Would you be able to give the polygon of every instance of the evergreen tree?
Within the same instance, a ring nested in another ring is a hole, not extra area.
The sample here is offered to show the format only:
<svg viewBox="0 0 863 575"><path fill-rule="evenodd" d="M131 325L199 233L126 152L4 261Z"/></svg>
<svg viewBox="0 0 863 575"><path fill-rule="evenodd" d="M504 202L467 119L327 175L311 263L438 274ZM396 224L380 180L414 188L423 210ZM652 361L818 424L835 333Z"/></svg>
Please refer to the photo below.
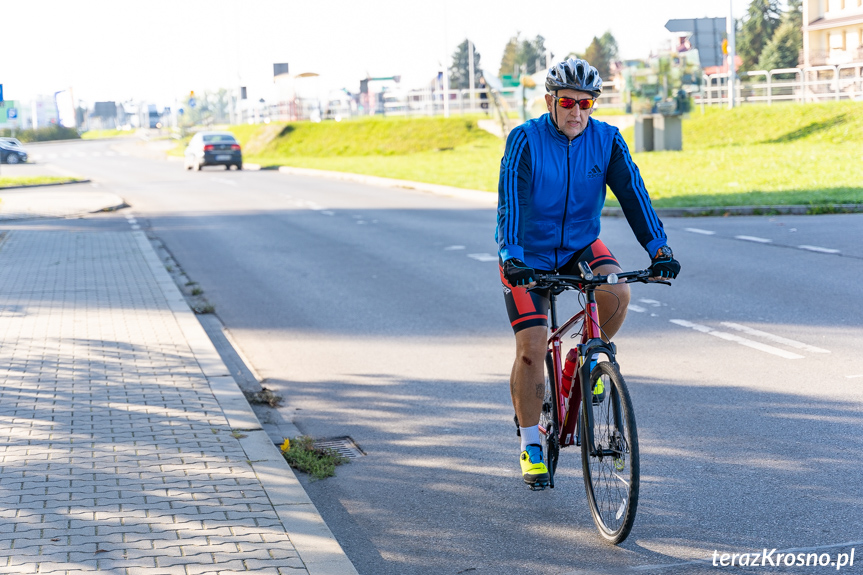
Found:
<svg viewBox="0 0 863 575"><path fill-rule="evenodd" d="M538 34L533 40L520 39L520 33L510 39L504 49L499 71L499 75L517 75L523 73L532 74L545 69L546 55L545 38Z"/></svg>
<svg viewBox="0 0 863 575"><path fill-rule="evenodd" d="M752 0L749 6L747 14L742 23L736 45L736 51L742 60L741 71L747 71L756 69L762 53L766 45L772 38L780 23L781 14L777 0Z"/></svg>
<svg viewBox="0 0 863 575"><path fill-rule="evenodd" d="M505 46L498 74L500 76L518 74L517 68L519 64L518 58L519 52L519 47L520 43L519 38L520 33L510 39Z"/></svg>
<svg viewBox="0 0 863 575"><path fill-rule="evenodd" d="M783 14L781 23L771 39L762 52L758 65L760 69L767 70L798 67L799 55L803 47L802 28L802 0L789 0L789 10Z"/></svg>
<svg viewBox="0 0 863 575"><path fill-rule="evenodd" d="M585 51L584 55L577 56L586 59L590 64L596 68L603 80L608 80L611 76L611 65L617 60L618 54L618 46L616 40L613 36L610 31L606 31L601 38L594 37L590 44Z"/></svg>
<svg viewBox="0 0 863 575"><path fill-rule="evenodd" d="M449 75L450 89L468 89L470 85L469 39L465 39L458 47L453 55L452 63L449 69ZM478 86L481 74L480 59L480 54L474 45L473 53L474 67L474 86Z"/></svg>

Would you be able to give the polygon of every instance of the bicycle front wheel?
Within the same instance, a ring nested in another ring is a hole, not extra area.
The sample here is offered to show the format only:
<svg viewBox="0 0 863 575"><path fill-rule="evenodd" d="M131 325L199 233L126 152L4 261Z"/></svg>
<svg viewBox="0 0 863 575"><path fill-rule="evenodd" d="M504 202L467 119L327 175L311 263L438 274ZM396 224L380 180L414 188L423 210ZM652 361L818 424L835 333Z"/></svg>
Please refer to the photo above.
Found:
<svg viewBox="0 0 863 575"><path fill-rule="evenodd" d="M608 362L601 362L591 372L591 382L595 395L583 402L582 422L584 426L581 441L583 472L587 497L593 518L603 538L616 545L626 539L634 522L637 508L639 489L639 457L636 425L631 399L622 376L616 366ZM592 410L592 421L595 451L591 454L585 409ZM604 394L597 393L599 384L604 390Z"/></svg>

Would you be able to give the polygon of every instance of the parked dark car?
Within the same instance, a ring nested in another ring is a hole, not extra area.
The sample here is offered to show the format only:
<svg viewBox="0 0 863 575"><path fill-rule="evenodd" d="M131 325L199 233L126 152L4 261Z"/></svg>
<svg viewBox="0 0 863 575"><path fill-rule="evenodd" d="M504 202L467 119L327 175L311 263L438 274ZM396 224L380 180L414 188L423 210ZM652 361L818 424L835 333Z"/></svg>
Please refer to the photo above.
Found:
<svg viewBox="0 0 863 575"><path fill-rule="evenodd" d="M198 172L203 166L222 165L229 169L234 165L238 170L242 169L242 157L241 148L231 132L222 132L206 131L195 134L189 143L185 151L184 167L188 170L194 169Z"/></svg>
<svg viewBox="0 0 863 575"><path fill-rule="evenodd" d="M0 162L11 164L26 163L28 159L28 153L16 138L0 138Z"/></svg>

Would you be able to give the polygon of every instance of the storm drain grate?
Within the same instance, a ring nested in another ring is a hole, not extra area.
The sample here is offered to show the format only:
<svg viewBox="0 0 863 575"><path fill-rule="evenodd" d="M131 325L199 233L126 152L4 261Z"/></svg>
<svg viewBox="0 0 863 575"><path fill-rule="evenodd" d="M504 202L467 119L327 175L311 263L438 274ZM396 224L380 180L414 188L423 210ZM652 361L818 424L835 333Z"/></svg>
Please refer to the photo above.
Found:
<svg viewBox="0 0 863 575"><path fill-rule="evenodd" d="M314 447L321 448L330 449L349 459L357 459L365 454L353 440L353 439L345 435L344 437L328 438L314 441Z"/></svg>

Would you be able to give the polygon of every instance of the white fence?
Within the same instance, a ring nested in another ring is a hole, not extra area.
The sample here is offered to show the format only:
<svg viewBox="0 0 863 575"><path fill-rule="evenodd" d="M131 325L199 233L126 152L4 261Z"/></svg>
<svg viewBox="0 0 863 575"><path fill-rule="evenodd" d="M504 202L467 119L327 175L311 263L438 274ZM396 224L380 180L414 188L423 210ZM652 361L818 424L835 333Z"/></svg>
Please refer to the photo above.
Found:
<svg viewBox="0 0 863 575"><path fill-rule="evenodd" d="M788 101L802 103L809 102L851 100L863 100L863 61L835 66L824 66L756 71L745 73L734 83L735 91L735 103L770 103ZM728 73L703 76L702 92L693 94L696 104L728 104Z"/></svg>

